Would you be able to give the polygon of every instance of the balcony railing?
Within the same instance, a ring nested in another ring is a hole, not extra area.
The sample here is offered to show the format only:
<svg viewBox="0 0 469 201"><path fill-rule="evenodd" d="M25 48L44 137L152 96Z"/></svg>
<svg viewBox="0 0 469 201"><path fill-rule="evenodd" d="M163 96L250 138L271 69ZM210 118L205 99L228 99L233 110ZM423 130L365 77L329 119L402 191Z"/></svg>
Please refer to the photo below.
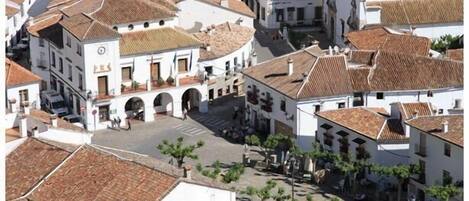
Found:
<svg viewBox="0 0 469 201"><path fill-rule="evenodd" d="M370 158L370 154L365 150L366 149L362 147L358 147L354 150L356 150L356 159L360 160L362 159L366 159Z"/></svg>
<svg viewBox="0 0 469 201"><path fill-rule="evenodd" d="M267 112L272 112L272 107L273 103L272 101L272 97L268 96L268 97L260 99L263 104L261 107L261 109Z"/></svg>
<svg viewBox="0 0 469 201"><path fill-rule="evenodd" d="M418 155L422 157L426 157L427 156L426 153L426 146L418 144L415 144L414 148L414 152L417 156Z"/></svg>
<svg viewBox="0 0 469 201"><path fill-rule="evenodd" d="M339 149L341 153L348 153L349 149L348 146L340 146L340 149Z"/></svg>
<svg viewBox="0 0 469 201"><path fill-rule="evenodd" d="M248 91L247 94L247 101L254 105L257 105L259 103L258 99L257 94L253 93L252 91Z"/></svg>
<svg viewBox="0 0 469 201"><path fill-rule="evenodd" d="M333 142L332 143L332 139L330 139L326 138L325 140L324 138L324 144L330 146L332 146Z"/></svg>
<svg viewBox="0 0 469 201"><path fill-rule="evenodd" d="M426 177L425 173L419 173L421 174L417 174L411 177L413 180L419 183L424 185L426 184L426 180L425 177Z"/></svg>

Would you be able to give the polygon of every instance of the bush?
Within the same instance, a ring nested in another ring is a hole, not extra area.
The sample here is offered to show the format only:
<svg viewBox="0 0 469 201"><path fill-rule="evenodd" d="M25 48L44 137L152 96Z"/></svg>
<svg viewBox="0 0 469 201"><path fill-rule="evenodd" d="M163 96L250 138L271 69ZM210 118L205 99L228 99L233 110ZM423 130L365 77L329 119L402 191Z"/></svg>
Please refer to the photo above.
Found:
<svg viewBox="0 0 469 201"><path fill-rule="evenodd" d="M157 81L157 84L160 85L160 86L165 84L165 82L163 78L159 77Z"/></svg>
<svg viewBox="0 0 469 201"><path fill-rule="evenodd" d="M236 163L236 164L232 166L224 176L223 178L223 182L228 183L230 183L234 181L238 181L241 175L244 174L244 167L242 164L238 163Z"/></svg>
<svg viewBox="0 0 469 201"><path fill-rule="evenodd" d="M174 78L173 78L170 76L169 76L166 81L168 84L172 85L174 82Z"/></svg>
<svg viewBox="0 0 469 201"><path fill-rule="evenodd" d="M140 83L136 81L133 81L132 83L132 87L134 90L138 89Z"/></svg>

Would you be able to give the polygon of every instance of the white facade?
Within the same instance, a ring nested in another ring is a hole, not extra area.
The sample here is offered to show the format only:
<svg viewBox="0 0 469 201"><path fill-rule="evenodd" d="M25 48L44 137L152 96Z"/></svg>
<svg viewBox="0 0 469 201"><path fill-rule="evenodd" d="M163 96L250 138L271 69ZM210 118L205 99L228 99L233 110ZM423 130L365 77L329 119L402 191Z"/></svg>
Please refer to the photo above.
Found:
<svg viewBox="0 0 469 201"><path fill-rule="evenodd" d="M322 2L313 0L258 0L254 7L255 12L260 24L267 28L280 28L281 24L284 23L295 26L296 25L302 26L303 25L312 25L316 23L320 25L321 18Z"/></svg>
<svg viewBox="0 0 469 201"><path fill-rule="evenodd" d="M261 83L249 77L245 76L245 92L252 90L248 86L255 85L259 91L258 94L268 92L272 98L272 113L261 109L262 103L253 104L246 99L246 107L249 112L246 117L250 120L250 124L267 133L278 133L275 130L275 122L278 121L287 125L291 128L298 144L303 149L311 149L316 133L318 124L316 115L314 115L317 105L321 111L330 110L339 108L339 104L344 104L346 108L354 107L353 102L354 95L350 94L342 96L312 98L307 100L294 100L272 88ZM427 97L427 91L400 91L382 92L384 99L376 99L376 92L371 92L363 93L363 105L356 105L354 106L375 107L381 107L390 112L391 108L390 104L396 102L408 103L411 102L429 102L437 108L439 114L448 114L450 110L454 109L456 104L456 99L461 105L463 98L463 88L452 88L450 89L440 89L432 90L434 97ZM281 111L280 106L281 99L286 101L286 111ZM260 98L265 98L261 94ZM461 109L464 106L460 105Z"/></svg>
<svg viewBox="0 0 469 201"><path fill-rule="evenodd" d="M252 28L254 26L253 22L254 18L250 16L234 11L228 8L199 0L184 0L177 3L177 6L179 10L177 13L179 21L179 26L185 29L198 29L194 31L197 31L212 25L216 25L227 22L239 24L248 27Z"/></svg>
<svg viewBox="0 0 469 201"><path fill-rule="evenodd" d="M29 18L29 17L28 13L31 7L35 2L37 0L24 0L21 4L17 4L9 0L5 1L5 6L10 6L19 10L20 11L13 16L11 17L5 17L5 41L6 47L10 47L15 45L20 42L20 39L25 36L27 36L23 33L25 30L24 25Z"/></svg>
<svg viewBox="0 0 469 201"><path fill-rule="evenodd" d="M170 191L162 200L165 201L179 201L183 200L200 201L236 201L236 192L205 186L184 182L180 182L177 186Z"/></svg>
<svg viewBox="0 0 469 201"><path fill-rule="evenodd" d="M367 25L374 25L381 24L381 8L376 6L366 6L367 1L355 0L351 1L329 0L323 0L324 6L323 13L324 11L324 24L327 34L331 41L341 47L345 47L345 34L352 31L361 29ZM430 38L431 39L436 39L446 34L457 35L463 35L463 22L462 22L444 23L421 24L403 25L393 25L389 27L401 31L413 32L416 35ZM416 29L412 30L412 25Z"/></svg>
<svg viewBox="0 0 469 201"><path fill-rule="evenodd" d="M40 109L40 91L39 82L35 82L37 83L33 83L7 87L6 96L7 100L16 100L16 102L12 103L8 101L7 108L9 112L19 111L21 106L20 105L20 91L25 91L26 89L28 103L30 108Z"/></svg>
<svg viewBox="0 0 469 201"><path fill-rule="evenodd" d="M463 161L464 150L461 146L451 143L445 141L432 135L425 133L411 126L410 129L410 147L409 152L410 160L409 164L421 164L423 161L425 171L423 175L421 176L423 180L417 177L416 179L411 179L409 185L409 195L413 195L419 198L419 194L424 193L425 188L434 185L443 185L443 171L447 171L452 179L453 183L460 181L463 181L463 169L464 159ZM445 144L450 145L450 156L445 155ZM450 200L463 200L461 195ZM426 195L424 200L435 200ZM427 147L420 151L416 146ZM421 140L421 135L425 135L424 140ZM415 153L417 149L419 153Z"/></svg>

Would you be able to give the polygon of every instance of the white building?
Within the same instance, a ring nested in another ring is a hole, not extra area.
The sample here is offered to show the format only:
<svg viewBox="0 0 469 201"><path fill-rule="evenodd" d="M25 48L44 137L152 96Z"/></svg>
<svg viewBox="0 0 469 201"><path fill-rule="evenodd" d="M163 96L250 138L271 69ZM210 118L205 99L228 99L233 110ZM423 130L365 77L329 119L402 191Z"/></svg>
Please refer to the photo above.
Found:
<svg viewBox="0 0 469 201"><path fill-rule="evenodd" d="M380 0L367 0L363 1L359 0L346 1L334 0L323 0L324 4L324 25L331 41L341 46L344 46L345 36L348 32L361 29L366 26L375 25L384 25L398 30L410 32L416 35L434 39L446 34L459 35L463 35L463 0L416 0L404 1L398 0L394 1Z"/></svg>
<svg viewBox="0 0 469 201"><path fill-rule="evenodd" d="M463 87L463 66L462 62L440 59L435 59L424 56L410 55L381 51L351 51L346 53L340 53L330 50L328 54L320 50L318 46L314 46L264 62L243 71L245 76L246 106L246 117L254 127L266 133L283 133L293 136L302 149L309 149L316 133L317 125L317 120L314 113L320 111L361 106L370 107L382 107L390 112L390 104L396 102L429 102L436 107L439 114L448 114L449 110L462 109Z"/></svg>
<svg viewBox="0 0 469 201"><path fill-rule="evenodd" d="M279 28L283 23L288 24L293 26L314 25L320 25L322 17L322 2L313 0L244 0L249 7L254 11L258 20L261 25L267 28Z"/></svg>
<svg viewBox="0 0 469 201"><path fill-rule="evenodd" d="M7 105L7 113L16 113L20 111L24 110L24 107L28 107L38 109L41 107L40 102L40 88L41 78L17 63L7 58L5 62L6 95Z"/></svg>
<svg viewBox="0 0 469 201"><path fill-rule="evenodd" d="M433 115L433 107L428 103L395 103L391 104L391 112L390 114L383 108L360 107L346 108L324 111L316 113L318 120L318 125L316 138L316 142L320 144L323 149L342 155L346 157L350 154L357 160L364 159L371 163L389 166L408 163L409 155L409 132L405 128L404 122L409 119L413 118L417 115ZM375 182L379 182L380 178L376 175L366 173L367 178Z"/></svg>
<svg viewBox="0 0 469 201"><path fill-rule="evenodd" d="M29 10L35 2L37 0L5 0L5 12L6 16L5 21L5 47L10 47L15 45L20 42L22 38L26 37L26 30L24 25L29 18L30 17L28 13Z"/></svg>
<svg viewBox="0 0 469 201"><path fill-rule="evenodd" d="M204 68L208 79L208 99L211 100L221 96L242 91L242 84L244 81L242 77L241 70L251 66L256 59L252 59L254 48L254 29L227 22L210 28L210 29L194 34L196 38L203 42L204 46L200 48L199 66Z"/></svg>
<svg viewBox="0 0 469 201"><path fill-rule="evenodd" d="M190 32L197 32L202 29L205 29L210 26L221 24L227 22L253 28L255 15L243 1L239 0L177 0L177 7L178 9L177 13L179 21L179 26Z"/></svg>
<svg viewBox="0 0 469 201"><path fill-rule="evenodd" d="M409 152L411 164L419 164L423 170L422 173L411 179L409 183L409 195L414 195L419 201L436 200L425 194L425 189L430 186L437 185L455 184L457 186L462 184L463 180L463 157L464 153L463 120L463 115L445 115L443 116L421 116L415 119L408 121L407 124L410 128L410 147ZM450 200L463 200L462 194Z"/></svg>
<svg viewBox="0 0 469 201"><path fill-rule="evenodd" d="M205 201L209 200L226 201L236 201L236 192L228 189L225 185L203 176L188 168L181 170L164 162L145 155L113 149L96 145L82 145L78 146L33 138L28 138L6 157L6 187L5 194L7 200L21 199L40 200L150 200L177 201L184 200Z"/></svg>
<svg viewBox="0 0 469 201"><path fill-rule="evenodd" d="M203 69L198 69L199 49L202 43L193 36L178 28L177 8L175 4L167 1L148 5L144 0L139 0L130 4L124 0L105 0L99 1L83 0L63 4L53 7L36 18L29 26L32 70L48 82L44 88L55 90L62 94L71 112L82 116L87 129L92 130L105 128L111 125L110 120L121 118L124 126L126 118L140 119L147 122L155 119L156 114L165 114L181 118L183 108L191 109L196 108L202 112L207 112L207 86L203 78Z"/></svg>

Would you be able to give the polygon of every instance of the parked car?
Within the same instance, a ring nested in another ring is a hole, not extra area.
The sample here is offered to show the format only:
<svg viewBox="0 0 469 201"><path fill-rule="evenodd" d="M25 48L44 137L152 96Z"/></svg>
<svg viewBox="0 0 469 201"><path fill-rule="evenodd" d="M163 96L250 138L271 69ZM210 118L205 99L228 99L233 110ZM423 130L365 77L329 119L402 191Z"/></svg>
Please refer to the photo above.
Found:
<svg viewBox="0 0 469 201"><path fill-rule="evenodd" d="M76 114L70 114L63 117L64 120L69 122L70 123L74 124L76 126L83 127L82 123L82 119L81 116L80 116Z"/></svg>
<svg viewBox="0 0 469 201"><path fill-rule="evenodd" d="M55 114L56 114L60 117L66 116L68 114L68 110L65 104L63 97L58 93L54 91L50 90L49 91L45 91L41 93L41 102L44 109L50 113Z"/></svg>

